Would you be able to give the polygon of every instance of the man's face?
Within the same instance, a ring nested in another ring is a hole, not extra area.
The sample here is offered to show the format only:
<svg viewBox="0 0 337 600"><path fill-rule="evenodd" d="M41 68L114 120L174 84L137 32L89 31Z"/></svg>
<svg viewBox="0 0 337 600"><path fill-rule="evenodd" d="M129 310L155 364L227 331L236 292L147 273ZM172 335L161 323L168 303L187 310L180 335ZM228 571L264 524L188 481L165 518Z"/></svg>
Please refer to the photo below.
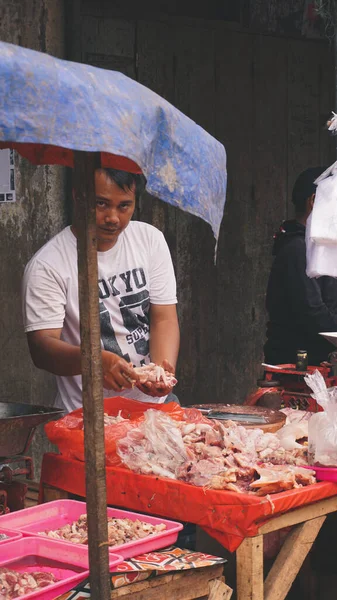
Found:
<svg viewBox="0 0 337 600"><path fill-rule="evenodd" d="M110 249L115 245L120 234L127 226L131 219L135 209L135 189L122 189L101 170L96 170L95 175L96 203L96 214L97 248L100 251L106 251Z"/></svg>

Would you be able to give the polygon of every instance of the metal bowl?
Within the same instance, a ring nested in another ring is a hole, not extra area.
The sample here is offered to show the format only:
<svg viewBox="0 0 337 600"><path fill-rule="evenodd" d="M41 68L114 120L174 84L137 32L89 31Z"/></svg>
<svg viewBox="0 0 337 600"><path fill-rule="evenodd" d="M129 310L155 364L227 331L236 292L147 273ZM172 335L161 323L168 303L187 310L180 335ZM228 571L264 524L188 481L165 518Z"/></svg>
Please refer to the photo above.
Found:
<svg viewBox="0 0 337 600"><path fill-rule="evenodd" d="M61 417L64 411L60 409L35 405L11 402L0 402L0 458L6 458L23 454L28 450L34 434L36 427L53 419Z"/></svg>

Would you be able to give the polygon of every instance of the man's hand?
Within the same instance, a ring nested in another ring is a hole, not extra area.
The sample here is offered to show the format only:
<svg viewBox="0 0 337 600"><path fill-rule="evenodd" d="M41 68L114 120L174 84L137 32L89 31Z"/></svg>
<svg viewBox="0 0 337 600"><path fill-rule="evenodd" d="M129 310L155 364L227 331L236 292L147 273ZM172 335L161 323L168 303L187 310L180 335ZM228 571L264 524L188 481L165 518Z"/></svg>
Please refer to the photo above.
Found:
<svg viewBox="0 0 337 600"><path fill-rule="evenodd" d="M117 392L120 392L127 388L132 388L139 379L139 377L136 373L131 365L125 360L112 352L106 351L102 351L103 384L103 387L108 390L112 389Z"/></svg>
<svg viewBox="0 0 337 600"><path fill-rule="evenodd" d="M145 394L152 397L159 397L166 396L172 391L172 387L166 385L162 380L158 382L147 382L142 384L138 383L137 387ZM165 359L160 366L164 367L164 370L169 372L174 375L175 373L174 367Z"/></svg>

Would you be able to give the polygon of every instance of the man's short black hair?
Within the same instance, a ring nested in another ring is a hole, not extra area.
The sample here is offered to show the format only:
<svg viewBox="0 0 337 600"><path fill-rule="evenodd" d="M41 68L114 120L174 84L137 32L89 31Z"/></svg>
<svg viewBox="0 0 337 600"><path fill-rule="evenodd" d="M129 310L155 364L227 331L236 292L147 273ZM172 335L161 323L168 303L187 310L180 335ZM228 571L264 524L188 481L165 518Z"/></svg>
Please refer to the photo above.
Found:
<svg viewBox="0 0 337 600"><path fill-rule="evenodd" d="M306 205L307 199L311 197L316 191L316 186L314 182L326 169L328 167L312 167L307 169L300 174L296 180L293 188L292 195L292 201L298 214L304 214L306 211Z"/></svg>
<svg viewBox="0 0 337 600"><path fill-rule="evenodd" d="M125 171L113 169L114 168L102 168L101 170L105 172L108 178L115 182L117 186L123 190L128 189L130 190L135 189L135 195L137 201L144 191L146 186L146 177L142 174L136 174Z"/></svg>

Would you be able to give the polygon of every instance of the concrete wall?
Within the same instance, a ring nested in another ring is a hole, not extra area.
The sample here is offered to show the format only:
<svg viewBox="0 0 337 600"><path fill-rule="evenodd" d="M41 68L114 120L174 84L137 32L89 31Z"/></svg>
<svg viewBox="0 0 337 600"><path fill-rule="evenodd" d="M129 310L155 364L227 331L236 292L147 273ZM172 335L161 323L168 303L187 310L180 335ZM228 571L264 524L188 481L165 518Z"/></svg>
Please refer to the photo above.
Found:
<svg viewBox="0 0 337 600"><path fill-rule="evenodd" d="M0 282L0 346L1 350L0 371L0 401L13 401L52 405L55 395L55 385L53 377L35 368L31 361L22 324L20 293L21 280L24 268L29 259L41 246L64 226L66 218L65 195L65 169L56 166L36 167L16 154L15 167L17 200L15 204L0 204ZM0 0L0 36L1 40L48 53L63 58L65 53L64 28L64 11L63 0ZM48 447L41 427L37 432L32 447L37 476L39 472L41 455Z"/></svg>

